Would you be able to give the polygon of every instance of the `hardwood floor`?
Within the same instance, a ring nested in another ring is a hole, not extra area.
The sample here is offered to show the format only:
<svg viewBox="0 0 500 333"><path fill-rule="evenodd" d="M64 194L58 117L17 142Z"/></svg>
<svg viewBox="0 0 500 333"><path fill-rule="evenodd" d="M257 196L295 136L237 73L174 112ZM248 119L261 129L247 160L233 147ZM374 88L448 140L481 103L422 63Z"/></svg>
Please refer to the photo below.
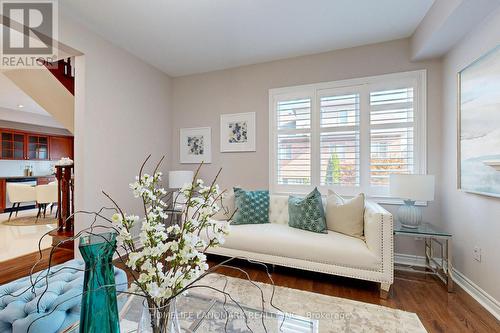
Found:
<svg viewBox="0 0 500 333"><path fill-rule="evenodd" d="M285 268L276 266L272 273L272 277L276 285L365 302L376 304L416 313L428 332L483 332L487 333L500 332L500 323L477 302L457 285L455 293L448 293L440 281L433 277L417 273L396 272L390 298L385 300L379 298L379 292L377 284L369 282ZM238 261L237 266L244 269L254 281L269 283L265 270L260 266ZM242 278L246 278L243 273L225 268L218 271L222 274ZM216 264L222 258L210 256L210 265Z"/></svg>
<svg viewBox="0 0 500 333"><path fill-rule="evenodd" d="M0 285L20 278L28 275L33 266L39 258L39 252L35 252L5 261L0 262ZM73 259L73 251L65 249L58 249L53 253L52 265L56 265L64 262ZM50 251L50 248L42 250L43 259L33 272L37 272L48 267Z"/></svg>

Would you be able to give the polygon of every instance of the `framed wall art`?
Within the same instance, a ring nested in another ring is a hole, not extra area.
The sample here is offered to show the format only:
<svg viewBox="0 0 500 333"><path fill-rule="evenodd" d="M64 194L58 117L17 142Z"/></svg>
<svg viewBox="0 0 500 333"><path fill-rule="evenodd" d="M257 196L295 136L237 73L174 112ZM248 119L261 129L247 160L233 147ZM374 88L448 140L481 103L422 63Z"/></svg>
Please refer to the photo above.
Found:
<svg viewBox="0 0 500 333"><path fill-rule="evenodd" d="M458 188L464 191L491 196L500 197L500 46L480 58L459 72L458 79L459 90L458 95Z"/></svg>
<svg viewBox="0 0 500 333"><path fill-rule="evenodd" d="M180 163L211 163L211 127L201 127L199 128L180 128Z"/></svg>
<svg viewBox="0 0 500 333"><path fill-rule="evenodd" d="M220 148L221 152L235 152L256 151L256 115L254 111L249 113L225 114L221 115L220 122Z"/></svg>

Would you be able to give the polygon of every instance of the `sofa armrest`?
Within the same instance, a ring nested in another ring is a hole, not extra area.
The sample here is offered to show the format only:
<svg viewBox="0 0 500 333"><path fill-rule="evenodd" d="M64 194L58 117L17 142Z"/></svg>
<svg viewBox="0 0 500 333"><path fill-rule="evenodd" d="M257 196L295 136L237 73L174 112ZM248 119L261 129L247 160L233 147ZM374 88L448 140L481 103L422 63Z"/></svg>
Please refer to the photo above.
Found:
<svg viewBox="0 0 500 333"><path fill-rule="evenodd" d="M393 259L393 215L377 203L367 200L365 204L364 221L364 231L366 244L370 250L381 258L383 262L390 258L391 264Z"/></svg>

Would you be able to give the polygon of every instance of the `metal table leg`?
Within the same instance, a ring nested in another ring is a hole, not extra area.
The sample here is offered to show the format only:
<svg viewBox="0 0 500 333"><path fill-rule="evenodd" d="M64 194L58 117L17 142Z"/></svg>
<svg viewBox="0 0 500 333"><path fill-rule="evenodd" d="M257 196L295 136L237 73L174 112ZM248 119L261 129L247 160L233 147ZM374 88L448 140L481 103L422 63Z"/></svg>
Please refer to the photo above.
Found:
<svg viewBox="0 0 500 333"><path fill-rule="evenodd" d="M430 249L430 245L429 240L428 238L424 238L425 243L424 247L425 246L424 250L425 254L425 269L427 270L431 270L430 267L430 255L431 257Z"/></svg>

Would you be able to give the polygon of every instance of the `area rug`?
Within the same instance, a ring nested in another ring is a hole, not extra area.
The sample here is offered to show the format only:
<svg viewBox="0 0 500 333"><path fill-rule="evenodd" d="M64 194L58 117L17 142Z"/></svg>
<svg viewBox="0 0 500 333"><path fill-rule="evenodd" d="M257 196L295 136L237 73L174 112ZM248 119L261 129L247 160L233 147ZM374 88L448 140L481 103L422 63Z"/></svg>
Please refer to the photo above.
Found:
<svg viewBox="0 0 500 333"><path fill-rule="evenodd" d="M15 218L14 217L10 219L10 221L6 220L1 223L5 225L16 226L32 226L39 225L54 224L58 222L58 220L52 216L48 217L48 216L45 218L41 217L37 219L36 216L23 216Z"/></svg>
<svg viewBox="0 0 500 333"><path fill-rule="evenodd" d="M391 308L314 293L276 286L273 303L284 312L311 319L316 322L319 332L401 332L420 333L426 331L416 314ZM260 290L246 280L216 275L212 275L202 279L201 284L222 289L227 282L226 290L235 300L246 306L260 308L262 296ZM255 283L262 289L265 301L265 310L271 312L277 312L269 303L273 288L271 284ZM223 296L216 292L203 288L192 292L201 293L210 297L217 297L223 300ZM276 325L267 328L267 332L280 332ZM264 332L264 329L255 328L255 332ZM247 332L243 327L241 332Z"/></svg>

